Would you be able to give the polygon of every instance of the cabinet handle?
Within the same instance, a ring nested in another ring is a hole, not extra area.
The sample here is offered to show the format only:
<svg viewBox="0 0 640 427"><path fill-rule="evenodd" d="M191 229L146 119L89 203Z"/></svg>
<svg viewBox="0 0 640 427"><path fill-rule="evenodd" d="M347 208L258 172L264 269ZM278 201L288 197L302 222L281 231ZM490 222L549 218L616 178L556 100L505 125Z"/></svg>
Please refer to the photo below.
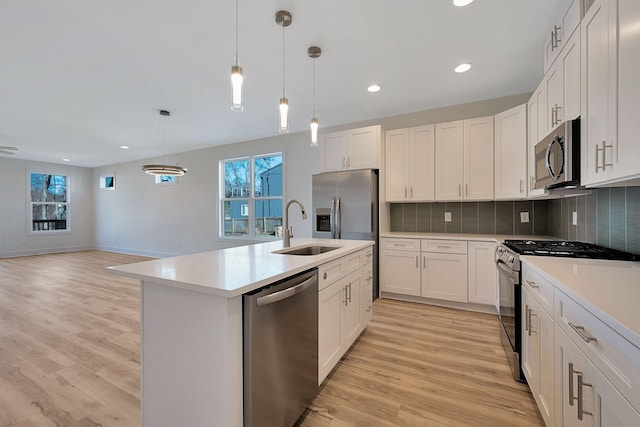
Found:
<svg viewBox="0 0 640 427"><path fill-rule="evenodd" d="M423 256L423 269L426 269L426 256Z"/></svg>
<svg viewBox="0 0 640 427"><path fill-rule="evenodd" d="M350 156L347 156L347 170L350 166Z"/></svg>
<svg viewBox="0 0 640 427"><path fill-rule="evenodd" d="M525 280L528 285L535 289L539 288L540 286L535 282L527 280Z"/></svg>
<svg viewBox="0 0 640 427"><path fill-rule="evenodd" d="M535 189L535 178L536 177L532 176L530 178L530 189L533 190Z"/></svg>
<svg viewBox="0 0 640 427"><path fill-rule="evenodd" d="M556 125L561 123L562 119L560 118L559 113L562 109L562 106L560 106L556 104L555 106L556 116Z"/></svg>
<svg viewBox="0 0 640 427"><path fill-rule="evenodd" d="M579 326L575 325L571 322L568 322L568 324L580 337L582 339L587 343L593 342L597 342L597 338L587 335L583 326Z"/></svg>
<svg viewBox="0 0 640 427"><path fill-rule="evenodd" d="M605 144L607 143L603 141L603 147L602 151L603 155L603 161L602 168L604 171L606 167L610 167L614 165L611 163L607 163L606 160L606 149L609 148L613 148L613 144Z"/></svg>
<svg viewBox="0 0 640 427"><path fill-rule="evenodd" d="M348 301L350 304L352 300L351 293L352 284L350 282L347 287L348 289Z"/></svg>
<svg viewBox="0 0 640 427"><path fill-rule="evenodd" d="M410 189L410 197L413 198L413 186L411 186Z"/></svg>
<svg viewBox="0 0 640 427"><path fill-rule="evenodd" d="M562 39L558 37L558 34L561 28L562 27L556 26L554 24L555 40L556 46L554 47L558 48L560 43L562 40Z"/></svg>
<svg viewBox="0 0 640 427"><path fill-rule="evenodd" d="M447 245L436 245L436 248L441 249L450 249L451 247Z"/></svg>
<svg viewBox="0 0 640 427"><path fill-rule="evenodd" d="M416 268L420 267L419 266L419 256L416 256Z"/></svg>
<svg viewBox="0 0 640 427"><path fill-rule="evenodd" d="M530 323L530 319L528 315L529 310L529 306L527 305L525 305L525 331L527 331L528 332L530 328L529 321Z"/></svg>
<svg viewBox="0 0 640 427"><path fill-rule="evenodd" d="M373 256L373 252L371 251L369 252L368 252L364 255L367 257L371 257Z"/></svg>
<svg viewBox="0 0 640 427"><path fill-rule="evenodd" d="M371 281L373 276L370 274L369 275L366 279L366 281Z"/></svg>
<svg viewBox="0 0 640 427"><path fill-rule="evenodd" d="M583 415L593 415L593 412L588 412L584 410L583 395L583 386L592 387L592 384L586 383L583 380L583 374L579 373L577 376L578 386L577 407L578 419L582 421L583 419Z"/></svg>
<svg viewBox="0 0 640 427"><path fill-rule="evenodd" d="M532 334L532 332L537 332L532 330L532 324L531 317L533 316L537 316L534 312L533 314L533 309L528 309L528 314L527 312L529 326L528 333L529 336L533 335Z"/></svg>
<svg viewBox="0 0 640 427"><path fill-rule="evenodd" d="M344 292L344 300L343 302L346 307L348 305L347 298L347 286L346 286L343 288Z"/></svg>
<svg viewBox="0 0 640 427"><path fill-rule="evenodd" d="M550 34L551 34L551 45L552 51L555 50L556 46L555 45L555 32L552 30Z"/></svg>
<svg viewBox="0 0 640 427"><path fill-rule="evenodd" d="M520 179L520 193L523 193L524 191L524 180Z"/></svg>
<svg viewBox="0 0 640 427"><path fill-rule="evenodd" d="M555 127L555 108L551 108L551 126L552 128Z"/></svg>
<svg viewBox="0 0 640 427"><path fill-rule="evenodd" d="M326 281L327 277L327 273L326 270L323 274L323 279L325 279Z"/></svg>
<svg viewBox="0 0 640 427"><path fill-rule="evenodd" d="M599 144L596 144L595 149L595 172L598 173L599 169L604 169L604 167L599 165L598 158L599 160L599 152L604 150L599 147ZM603 140L603 144L605 143Z"/></svg>
<svg viewBox="0 0 640 427"><path fill-rule="evenodd" d="M343 156L342 163L342 169L345 169L346 167L346 160L345 156Z"/></svg>
<svg viewBox="0 0 640 427"><path fill-rule="evenodd" d="M465 184L465 196L468 196L468 184Z"/></svg>
<svg viewBox="0 0 640 427"><path fill-rule="evenodd" d="M573 363L569 363L568 366L569 371L568 372L568 381L569 405L573 407L575 399L577 398L573 395L574 383L574 374L580 374L581 376L581 372L577 371L574 370L574 366Z"/></svg>

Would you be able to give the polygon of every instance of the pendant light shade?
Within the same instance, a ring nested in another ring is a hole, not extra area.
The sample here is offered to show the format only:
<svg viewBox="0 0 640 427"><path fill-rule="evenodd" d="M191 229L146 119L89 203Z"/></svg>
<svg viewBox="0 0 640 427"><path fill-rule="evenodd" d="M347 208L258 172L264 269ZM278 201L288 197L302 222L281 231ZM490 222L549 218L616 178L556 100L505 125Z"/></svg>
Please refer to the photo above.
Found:
<svg viewBox="0 0 640 427"><path fill-rule="evenodd" d="M285 47L284 28L290 25L292 21L292 15L287 11L282 10L277 12L275 17L276 23L282 27L282 56L283 60L282 89L282 98L280 98L279 107L279 133L288 133L289 129L288 119L289 103L285 93Z"/></svg>
<svg viewBox="0 0 640 427"><path fill-rule="evenodd" d="M142 165L142 170L146 173L152 175L160 175L183 176L188 170L185 168L177 165L157 164ZM166 110L159 110L160 117L160 121L158 125L158 134L160 134L162 130L162 136L164 136L164 130L162 126L163 119L170 116L170 112ZM164 141L164 137L162 138Z"/></svg>
<svg viewBox="0 0 640 427"><path fill-rule="evenodd" d="M284 97L280 99L279 108L279 133L286 133L289 131L288 116L289 105L288 104L288 98Z"/></svg>
<svg viewBox="0 0 640 427"><path fill-rule="evenodd" d="M315 62L316 58L320 57L321 53L321 49L316 46L309 47L307 52L309 57L313 59L313 115L310 122L311 147L318 147L318 130L319 124L318 119L316 115L316 83Z"/></svg>
<svg viewBox="0 0 640 427"><path fill-rule="evenodd" d="M238 62L238 0L236 0L235 4L235 65L231 69L232 97L232 101L231 110L237 112L243 112L243 97L242 93L243 87L243 71Z"/></svg>
<svg viewBox="0 0 640 427"><path fill-rule="evenodd" d="M243 72L241 67L237 65L232 66L231 76L232 88L232 104L231 109L232 111L241 112L243 111L243 100L242 96L243 84Z"/></svg>

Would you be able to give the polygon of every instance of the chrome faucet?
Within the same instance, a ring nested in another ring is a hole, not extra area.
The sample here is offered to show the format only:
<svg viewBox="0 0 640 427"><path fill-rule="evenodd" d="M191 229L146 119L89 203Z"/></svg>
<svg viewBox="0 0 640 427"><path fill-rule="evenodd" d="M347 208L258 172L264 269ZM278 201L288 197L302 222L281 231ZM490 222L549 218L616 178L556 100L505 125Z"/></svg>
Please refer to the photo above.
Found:
<svg viewBox="0 0 640 427"><path fill-rule="evenodd" d="M303 220L307 220L307 215L303 204L296 199L292 199L287 203L285 211L284 233L283 242L283 247L290 247L290 238L293 237L292 227L289 227L289 208L291 204L295 203L300 206Z"/></svg>

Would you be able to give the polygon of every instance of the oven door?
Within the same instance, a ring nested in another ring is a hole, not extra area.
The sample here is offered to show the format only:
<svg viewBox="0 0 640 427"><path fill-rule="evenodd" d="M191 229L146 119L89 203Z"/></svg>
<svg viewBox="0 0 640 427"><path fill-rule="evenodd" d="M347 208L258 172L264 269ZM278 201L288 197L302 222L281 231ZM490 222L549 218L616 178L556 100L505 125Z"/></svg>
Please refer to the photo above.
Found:
<svg viewBox="0 0 640 427"><path fill-rule="evenodd" d="M518 271L515 271L501 261L497 260L499 290L500 304L499 316L502 327L501 334L501 341L514 377L518 381L525 382L524 377L522 373L520 363L521 341L521 292L520 275Z"/></svg>

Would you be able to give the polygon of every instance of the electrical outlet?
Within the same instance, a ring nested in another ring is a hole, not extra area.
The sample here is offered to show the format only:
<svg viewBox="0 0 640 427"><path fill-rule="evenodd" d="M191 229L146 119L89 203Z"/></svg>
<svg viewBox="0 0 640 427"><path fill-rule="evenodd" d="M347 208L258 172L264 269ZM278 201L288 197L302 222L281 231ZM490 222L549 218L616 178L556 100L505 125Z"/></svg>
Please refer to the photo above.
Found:
<svg viewBox="0 0 640 427"><path fill-rule="evenodd" d="M577 212L575 211L573 211L572 214L572 225L577 226L578 222Z"/></svg>
<svg viewBox="0 0 640 427"><path fill-rule="evenodd" d="M451 212L445 212L445 222L450 222L452 221Z"/></svg>
<svg viewBox="0 0 640 427"><path fill-rule="evenodd" d="M530 219L529 218L529 212L527 211L522 211L524 212L520 212L520 222L523 223L529 223Z"/></svg>

